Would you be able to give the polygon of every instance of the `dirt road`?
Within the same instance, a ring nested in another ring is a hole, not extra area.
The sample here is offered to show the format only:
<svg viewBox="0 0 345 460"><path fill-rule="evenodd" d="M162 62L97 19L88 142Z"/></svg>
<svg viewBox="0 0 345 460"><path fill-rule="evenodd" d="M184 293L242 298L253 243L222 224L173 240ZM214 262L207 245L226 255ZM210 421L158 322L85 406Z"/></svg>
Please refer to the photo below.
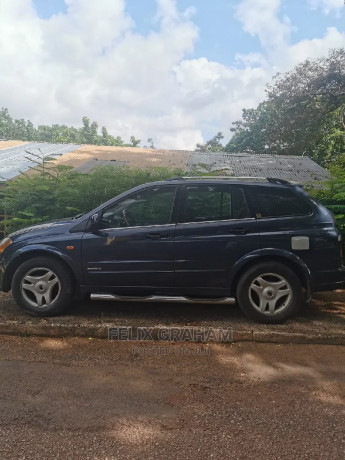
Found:
<svg viewBox="0 0 345 460"><path fill-rule="evenodd" d="M70 458L75 459L141 459L280 458L323 458L336 459L345 457L345 367L344 362L345 346L284 345L245 343L241 344L207 346L198 344L178 343L109 342L104 340L72 339L17 338L2 336L0 342L0 459Z"/></svg>

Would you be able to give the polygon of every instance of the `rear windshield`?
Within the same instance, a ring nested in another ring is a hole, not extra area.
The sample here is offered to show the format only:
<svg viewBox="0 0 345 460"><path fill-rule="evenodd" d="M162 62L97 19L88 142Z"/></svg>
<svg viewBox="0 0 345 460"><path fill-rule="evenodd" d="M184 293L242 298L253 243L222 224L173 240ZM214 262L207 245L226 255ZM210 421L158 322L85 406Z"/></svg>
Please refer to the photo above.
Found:
<svg viewBox="0 0 345 460"><path fill-rule="evenodd" d="M307 215L312 213L312 207L304 197L286 188L248 187L248 191L250 199L255 211L256 217L277 217L300 216Z"/></svg>

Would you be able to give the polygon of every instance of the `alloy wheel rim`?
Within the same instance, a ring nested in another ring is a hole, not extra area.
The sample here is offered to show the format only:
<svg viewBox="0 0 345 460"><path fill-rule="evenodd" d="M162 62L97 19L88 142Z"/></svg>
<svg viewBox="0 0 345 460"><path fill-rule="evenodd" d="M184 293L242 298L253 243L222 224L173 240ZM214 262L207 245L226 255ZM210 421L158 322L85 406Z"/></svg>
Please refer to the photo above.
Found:
<svg viewBox="0 0 345 460"><path fill-rule="evenodd" d="M36 308L43 308L50 307L59 297L61 290L61 282L56 273L50 269L43 267L38 267L28 271L23 278L21 282L21 292L23 297L27 303Z"/></svg>
<svg viewBox="0 0 345 460"><path fill-rule="evenodd" d="M288 307L293 296L292 288L286 279L282 276L275 273L265 273L256 277L251 283L249 289L249 301L256 311L267 316L273 316L279 314Z"/></svg>

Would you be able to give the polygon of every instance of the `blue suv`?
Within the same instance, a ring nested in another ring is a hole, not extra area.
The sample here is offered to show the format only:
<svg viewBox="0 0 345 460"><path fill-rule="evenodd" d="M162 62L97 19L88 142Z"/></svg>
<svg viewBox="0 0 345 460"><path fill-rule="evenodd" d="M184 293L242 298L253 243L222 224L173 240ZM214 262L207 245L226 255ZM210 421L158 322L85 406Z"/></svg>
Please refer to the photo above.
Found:
<svg viewBox="0 0 345 460"><path fill-rule="evenodd" d="M220 303L238 303L245 315L258 322L279 323L295 315L313 292L332 290L344 287L345 274L341 253L341 236L335 225L333 215L298 186L279 179L245 178L206 178L194 177L173 179L139 186L122 194L84 215L70 219L33 226L14 232L0 243L0 290L7 292L12 289L12 294L17 303L30 314L40 316L58 315L68 306L75 295L91 294L95 297L133 300L150 299Z"/></svg>

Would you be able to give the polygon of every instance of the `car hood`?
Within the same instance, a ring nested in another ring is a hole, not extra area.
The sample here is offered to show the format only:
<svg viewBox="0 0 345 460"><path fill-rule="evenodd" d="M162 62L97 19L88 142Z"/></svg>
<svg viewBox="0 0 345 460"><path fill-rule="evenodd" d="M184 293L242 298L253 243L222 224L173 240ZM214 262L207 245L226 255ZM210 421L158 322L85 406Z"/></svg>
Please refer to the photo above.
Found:
<svg viewBox="0 0 345 460"><path fill-rule="evenodd" d="M66 232L72 225L76 225L78 222L78 220L72 219L63 219L61 220L34 225L21 229L12 233L7 236L13 240L22 240L28 238L38 237L50 235L60 234Z"/></svg>

